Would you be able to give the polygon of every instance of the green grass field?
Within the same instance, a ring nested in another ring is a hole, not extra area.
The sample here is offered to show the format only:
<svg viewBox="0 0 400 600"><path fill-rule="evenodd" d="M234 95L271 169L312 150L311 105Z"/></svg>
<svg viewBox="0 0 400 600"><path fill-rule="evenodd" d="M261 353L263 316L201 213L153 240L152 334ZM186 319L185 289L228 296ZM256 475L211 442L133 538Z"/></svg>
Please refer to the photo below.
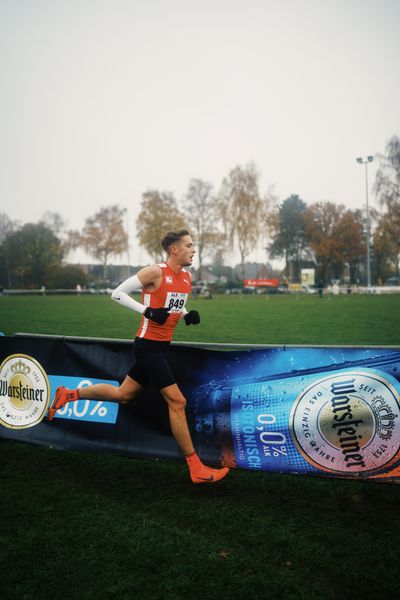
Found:
<svg viewBox="0 0 400 600"><path fill-rule="evenodd" d="M190 301L189 307L199 311L202 319L199 326L187 328L183 322L177 327L175 339L183 341L271 344L295 344L352 345L356 344L377 345L400 345L400 295L381 296L351 295L319 297L314 295L272 296L243 296L217 296L210 300L199 299ZM19 332L27 332L79 336L123 338L133 338L141 318L138 314L120 307L107 296L48 296L12 297L2 296L0 300L0 331L9 335Z"/></svg>
<svg viewBox="0 0 400 600"><path fill-rule="evenodd" d="M376 598L392 597L399 589L398 554L400 486L395 485L235 470L220 484L207 487L190 485L184 465L169 461L136 460L112 456L63 452L0 439L2 515L0 533L1 596L7 600L87 599L92 600L171 599L329 599L361 597ZM198 309L203 319L199 327L180 325L175 339L189 341L286 344L400 345L400 296L285 297L243 296L191 301L190 308ZM0 330L7 334L23 332L122 338L132 337L137 327L137 316L113 303L106 297L4 297L0 297Z"/></svg>

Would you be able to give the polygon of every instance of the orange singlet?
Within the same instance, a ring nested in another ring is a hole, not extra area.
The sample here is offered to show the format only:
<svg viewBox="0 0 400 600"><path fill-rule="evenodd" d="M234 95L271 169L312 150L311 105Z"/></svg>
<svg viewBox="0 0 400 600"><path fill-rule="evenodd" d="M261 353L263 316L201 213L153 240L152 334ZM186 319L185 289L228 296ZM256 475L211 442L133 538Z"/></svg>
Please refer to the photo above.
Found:
<svg viewBox="0 0 400 600"><path fill-rule="evenodd" d="M178 274L174 273L166 263L162 263L158 265L162 271L162 281L158 291L142 291L142 303L153 308L160 308L164 307L169 309L169 315L167 320L164 325L160 325L147 318L142 315L141 323L135 337L158 341L171 341L172 339L174 330L181 316L191 290L191 276L189 272L184 269Z"/></svg>

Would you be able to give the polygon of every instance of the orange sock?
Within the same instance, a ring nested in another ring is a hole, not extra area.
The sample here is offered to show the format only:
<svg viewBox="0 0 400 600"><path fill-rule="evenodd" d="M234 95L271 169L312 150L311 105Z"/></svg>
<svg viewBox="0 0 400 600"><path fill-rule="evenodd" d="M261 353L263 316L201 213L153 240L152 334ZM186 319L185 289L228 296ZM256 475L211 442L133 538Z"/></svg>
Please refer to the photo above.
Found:
<svg viewBox="0 0 400 600"><path fill-rule="evenodd" d="M194 452L190 454L185 456L190 471L190 475L193 483L213 483L221 479L226 476L229 472L229 468L214 469L207 466L203 464L196 453Z"/></svg>
<svg viewBox="0 0 400 600"><path fill-rule="evenodd" d="M48 410L47 418L49 421L53 420L55 413L67 403L67 402L76 401L80 399L79 389L74 390L70 390L62 386L59 386L56 391L56 393L52 403Z"/></svg>
<svg viewBox="0 0 400 600"><path fill-rule="evenodd" d="M203 464L200 460L196 452L195 452L185 456L186 461L191 472L193 472L200 471L204 465Z"/></svg>

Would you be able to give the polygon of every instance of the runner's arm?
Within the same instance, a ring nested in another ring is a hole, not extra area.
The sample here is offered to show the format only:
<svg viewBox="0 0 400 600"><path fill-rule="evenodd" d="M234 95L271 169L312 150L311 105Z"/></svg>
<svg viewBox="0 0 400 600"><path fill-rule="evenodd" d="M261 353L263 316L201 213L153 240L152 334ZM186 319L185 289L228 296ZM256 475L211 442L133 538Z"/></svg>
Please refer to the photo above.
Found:
<svg viewBox="0 0 400 600"><path fill-rule="evenodd" d="M130 309L142 314L146 310L146 306L132 298L130 294L143 288L143 284L137 275L135 275L130 277L120 284L112 293L111 298L123 306Z"/></svg>
<svg viewBox="0 0 400 600"><path fill-rule="evenodd" d="M159 266L153 265L155 266L144 267L135 275L127 279L118 286L113 292L111 298L123 306L140 313L144 313L148 307L147 307L130 296L130 294L143 288L153 289L154 290L158 288L161 282L162 274Z"/></svg>

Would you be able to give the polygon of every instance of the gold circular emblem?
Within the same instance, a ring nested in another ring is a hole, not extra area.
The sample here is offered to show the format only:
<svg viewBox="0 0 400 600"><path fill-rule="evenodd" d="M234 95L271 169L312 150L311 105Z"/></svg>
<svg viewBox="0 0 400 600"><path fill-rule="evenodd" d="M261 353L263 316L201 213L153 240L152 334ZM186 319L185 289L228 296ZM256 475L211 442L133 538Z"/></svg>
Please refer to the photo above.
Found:
<svg viewBox="0 0 400 600"><path fill-rule="evenodd" d="M293 405L290 418L290 430L292 438L298 450L307 461L319 469L347 475L366 473L386 468L398 459L400 447L400 400L397 381L390 375L373 369L366 368L359 371L343 371L328 375L316 381L298 395Z"/></svg>
<svg viewBox="0 0 400 600"><path fill-rule="evenodd" d="M0 425L14 429L22 429L34 426L41 422L47 410L50 396L50 388L47 375L40 363L30 356L23 354L15 354L7 357L0 366Z"/></svg>

